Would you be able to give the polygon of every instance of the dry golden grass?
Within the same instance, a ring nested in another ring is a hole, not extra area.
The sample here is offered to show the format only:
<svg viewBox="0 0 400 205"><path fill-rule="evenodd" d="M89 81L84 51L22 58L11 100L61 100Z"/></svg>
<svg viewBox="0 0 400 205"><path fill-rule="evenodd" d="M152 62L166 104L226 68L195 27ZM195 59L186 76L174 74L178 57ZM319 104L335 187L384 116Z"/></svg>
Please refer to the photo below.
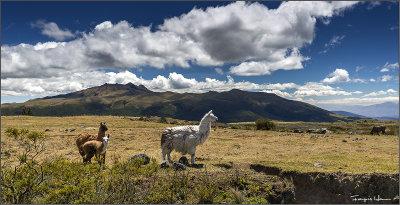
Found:
<svg viewBox="0 0 400 205"><path fill-rule="evenodd" d="M294 170L304 172L330 172L363 173L399 173L399 136L381 136L337 134L300 134L284 132L229 129L213 129L209 138L204 144L197 147L196 162L206 164L210 167L217 164L243 163L250 164L256 163L278 167L284 170ZM82 161L74 142L79 133L88 133L97 134L99 122L106 122L109 129L107 133L111 134L109 147L107 153L106 164L111 164L113 159L127 160L135 154L144 153L161 162L160 136L164 128L171 125L152 122L132 121L119 116L90 116L56 117L10 116L1 116L1 137L2 165L11 166L17 164L18 144L4 134L7 127L23 128L41 132L47 130L46 152L40 156L44 158L60 154L73 161ZM181 155L173 151L172 156L173 160L177 161ZM321 163L324 167L315 167L313 163ZM63 130L73 128L77 130L72 132ZM318 136L310 140L312 135ZM355 138L362 140L351 141ZM344 138L348 142L341 142Z"/></svg>

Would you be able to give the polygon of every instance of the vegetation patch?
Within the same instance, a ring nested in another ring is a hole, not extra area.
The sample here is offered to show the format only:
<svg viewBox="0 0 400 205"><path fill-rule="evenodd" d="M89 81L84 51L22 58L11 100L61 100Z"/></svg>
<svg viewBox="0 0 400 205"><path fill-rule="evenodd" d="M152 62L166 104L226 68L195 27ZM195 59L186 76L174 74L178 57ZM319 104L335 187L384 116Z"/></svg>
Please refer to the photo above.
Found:
<svg viewBox="0 0 400 205"><path fill-rule="evenodd" d="M198 203L202 204L211 203L257 203L261 202L270 203L280 195L275 193L271 186L281 187L282 183L279 178L255 177L243 171L208 172L207 167L198 170L176 171L171 168L167 169L161 169L153 157L148 165L144 165L144 159L137 158L133 160L121 161L115 158L110 166L101 166L97 164L85 164L68 160L64 157L58 155L40 160L35 159L45 150L43 142L47 138L43 133L31 132L25 129L8 128L6 132L8 137L12 137L20 144L22 151L19 156L19 165L12 167L2 165L1 176L1 187L2 191L1 200L4 203L17 204L21 203L58 204L109 204L113 203L118 204L157 204Z"/></svg>

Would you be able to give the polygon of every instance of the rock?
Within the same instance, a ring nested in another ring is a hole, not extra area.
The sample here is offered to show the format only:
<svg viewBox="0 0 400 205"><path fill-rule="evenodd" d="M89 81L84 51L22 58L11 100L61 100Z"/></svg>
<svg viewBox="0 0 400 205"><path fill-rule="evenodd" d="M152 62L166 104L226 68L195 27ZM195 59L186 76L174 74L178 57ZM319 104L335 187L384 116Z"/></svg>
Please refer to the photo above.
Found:
<svg viewBox="0 0 400 205"><path fill-rule="evenodd" d="M45 129L45 132L50 131L50 129Z"/></svg>
<svg viewBox="0 0 400 205"><path fill-rule="evenodd" d="M346 138L350 138L350 136L346 136Z"/></svg>
<svg viewBox="0 0 400 205"><path fill-rule="evenodd" d="M136 155L132 157L131 156L131 160L133 160L137 158L145 159L144 160L144 165L149 164L150 160L150 157L145 154L138 154Z"/></svg>
<svg viewBox="0 0 400 205"><path fill-rule="evenodd" d="M352 132L348 132L349 135L353 135L353 133Z"/></svg>
<svg viewBox="0 0 400 205"><path fill-rule="evenodd" d="M297 133L303 133L303 131L299 129L296 129L292 132Z"/></svg>
<svg viewBox="0 0 400 205"><path fill-rule="evenodd" d="M81 126L81 128L86 128L86 126Z"/></svg>
<svg viewBox="0 0 400 205"><path fill-rule="evenodd" d="M313 133L322 134L326 134L327 132L326 128L322 128L320 129L309 129L308 128L307 133Z"/></svg>
<svg viewBox="0 0 400 205"><path fill-rule="evenodd" d="M354 141L360 140L357 138L353 138L355 139L351 139Z"/></svg>
<svg viewBox="0 0 400 205"><path fill-rule="evenodd" d="M123 118L128 119L132 121L136 121L138 120L132 117L125 116L125 117Z"/></svg>
<svg viewBox="0 0 400 205"><path fill-rule="evenodd" d="M186 170L186 166L184 164L177 162L173 162L172 165L173 168L175 168L175 170Z"/></svg>
<svg viewBox="0 0 400 205"><path fill-rule="evenodd" d="M322 167L323 165L319 163L314 163L314 166L317 167Z"/></svg>
<svg viewBox="0 0 400 205"><path fill-rule="evenodd" d="M343 139L342 142L347 142L347 140Z"/></svg>
<svg viewBox="0 0 400 205"><path fill-rule="evenodd" d="M70 129L70 132L72 132L76 130L77 129Z"/></svg>
<svg viewBox="0 0 400 205"><path fill-rule="evenodd" d="M192 164L188 166L191 166L189 167L198 168L203 168L204 166L204 164Z"/></svg>
<svg viewBox="0 0 400 205"><path fill-rule="evenodd" d="M189 164L189 162L187 158L183 156L179 159L179 163L184 164L182 165L188 166Z"/></svg>
<svg viewBox="0 0 400 205"><path fill-rule="evenodd" d="M160 164L159 164L161 168L168 168L169 166L167 160L162 161Z"/></svg>
<svg viewBox="0 0 400 205"><path fill-rule="evenodd" d="M318 137L316 135L312 135L310 138L310 139L314 139Z"/></svg>

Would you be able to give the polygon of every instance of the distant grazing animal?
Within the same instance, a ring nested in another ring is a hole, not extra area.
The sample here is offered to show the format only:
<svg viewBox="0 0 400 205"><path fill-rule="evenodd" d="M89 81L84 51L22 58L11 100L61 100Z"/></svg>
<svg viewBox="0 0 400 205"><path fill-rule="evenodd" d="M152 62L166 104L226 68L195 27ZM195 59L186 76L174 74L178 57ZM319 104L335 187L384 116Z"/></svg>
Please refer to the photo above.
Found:
<svg viewBox="0 0 400 205"><path fill-rule="evenodd" d="M387 134L385 133L386 127L384 126L374 126L370 133L372 135L376 132L378 135L379 137L379 132L382 132L382 134Z"/></svg>
<svg viewBox="0 0 400 205"><path fill-rule="evenodd" d="M85 154L82 148L82 145L86 142L94 140L96 140L100 142L102 142L105 135L105 133L108 129L105 122L104 123L100 123L99 131L97 136L89 134L80 134L76 140L76 144L79 150L80 155L84 158ZM106 153L105 153L100 156L103 163L105 163L105 157Z"/></svg>
<svg viewBox="0 0 400 205"><path fill-rule="evenodd" d="M211 127L211 122L214 122L219 119L211 111L207 112L201 120L199 125L192 125L173 127L167 127L162 134L161 139L162 157L165 161L165 155L169 156L168 157L168 161L171 162L170 153L174 150L181 153L183 155L187 154L187 153L191 155L191 164L194 165L195 158L196 146L205 142L208 137L210 133Z"/></svg>
<svg viewBox="0 0 400 205"><path fill-rule="evenodd" d="M83 163L88 162L90 163L93 156L96 155L98 159L98 156L103 154L106 152L109 142L109 138L110 134L107 134L109 135L103 137L102 142L95 140L85 142L82 146L82 149L85 155L83 159ZM101 160L100 162L99 160L99 164L102 164Z"/></svg>

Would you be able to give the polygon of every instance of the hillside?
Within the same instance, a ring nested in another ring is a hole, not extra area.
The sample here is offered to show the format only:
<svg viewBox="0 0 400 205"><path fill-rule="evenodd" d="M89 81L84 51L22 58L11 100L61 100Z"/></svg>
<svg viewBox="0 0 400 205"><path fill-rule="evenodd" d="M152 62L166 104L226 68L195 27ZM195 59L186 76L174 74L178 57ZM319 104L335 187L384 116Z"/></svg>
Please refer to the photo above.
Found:
<svg viewBox="0 0 400 205"><path fill-rule="evenodd" d="M204 113L212 109L221 122L235 122L254 121L259 118L264 118L273 120L290 121L323 122L331 122L341 120L352 120L350 118L334 114L328 111L306 103L285 99L271 93L255 92L249 92L235 89L225 92L216 92L212 91L198 94L190 93L158 92L151 91L141 85L137 86L131 83L125 85L119 84L107 84L67 94L31 100L24 103L2 104L2 115L20 115L24 106L32 109L34 116L63 116L86 115L126 115L143 116L152 115L169 117L186 120L200 120Z"/></svg>

